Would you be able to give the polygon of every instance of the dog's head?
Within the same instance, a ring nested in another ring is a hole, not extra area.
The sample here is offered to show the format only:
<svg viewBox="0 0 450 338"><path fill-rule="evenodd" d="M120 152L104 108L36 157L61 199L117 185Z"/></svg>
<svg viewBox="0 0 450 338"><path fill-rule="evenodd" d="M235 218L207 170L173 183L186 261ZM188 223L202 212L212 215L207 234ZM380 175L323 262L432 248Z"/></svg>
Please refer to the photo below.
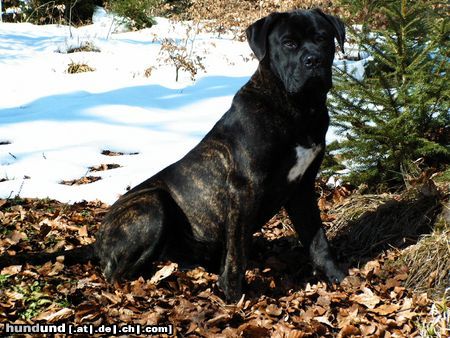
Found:
<svg viewBox="0 0 450 338"><path fill-rule="evenodd" d="M294 95L299 93L305 88L310 87L319 88L327 92L331 87L331 68L335 51L334 39L336 38L342 51L345 38L345 30L343 22L339 18L324 13L318 9L295 11L280 13L274 13L257 21L246 30L249 45L260 62L269 65L271 71L279 78L287 92Z"/></svg>

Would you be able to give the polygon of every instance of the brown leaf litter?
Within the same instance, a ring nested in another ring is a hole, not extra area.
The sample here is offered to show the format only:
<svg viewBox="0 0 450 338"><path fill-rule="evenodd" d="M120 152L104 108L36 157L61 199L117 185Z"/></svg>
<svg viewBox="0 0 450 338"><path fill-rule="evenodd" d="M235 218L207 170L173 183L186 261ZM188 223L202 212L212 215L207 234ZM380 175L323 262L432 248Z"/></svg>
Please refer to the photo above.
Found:
<svg viewBox="0 0 450 338"><path fill-rule="evenodd" d="M26 265L5 267L0 274L0 326L6 323L69 323L161 325L173 324L176 336L204 337L415 337L421 332L418 323L430 322L433 303L426 293L415 293L404 283L411 278L411 269L402 261L400 248L414 242L421 233L433 225L433 217L439 213L437 203L415 197L397 196L364 196L341 191L333 193L321 201L323 215L333 247L340 251L340 264L348 268L348 277L339 285L328 285L321 276L315 276L287 215L283 210L263 227L254 237L253 249L246 277L245 296L237 304L227 304L216 284L218 276L199 267L182 272L174 262L155 262L153 278L142 278L112 285L106 283L97 267L89 263L66 266L63 261L45 263L41 266ZM20 199L16 200L0 200L0 254L12 254L29 251L68 249L93 242L93 237L107 209L106 205L98 201L67 205L51 200ZM409 229L399 229L406 221Z"/></svg>

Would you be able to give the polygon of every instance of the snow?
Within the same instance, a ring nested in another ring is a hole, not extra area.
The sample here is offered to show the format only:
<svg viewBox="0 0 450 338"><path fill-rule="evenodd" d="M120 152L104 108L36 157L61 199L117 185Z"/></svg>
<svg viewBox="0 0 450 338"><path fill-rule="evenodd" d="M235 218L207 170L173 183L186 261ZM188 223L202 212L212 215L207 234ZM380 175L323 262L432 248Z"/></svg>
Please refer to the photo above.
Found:
<svg viewBox="0 0 450 338"><path fill-rule="evenodd" d="M77 28L54 25L37 26L24 23L20 24L0 23L0 198L19 196L24 197L52 198L65 202L99 199L111 204L130 187L134 186L181 157L201 139L228 108L235 93L248 79L257 67L247 43L209 33L202 33L192 36L188 23L174 23L162 18L150 29L124 33L119 21L98 10L93 25ZM193 52L201 58L206 71L200 71L194 82L187 73L181 72L179 81L175 83L175 68L163 60L164 56L160 52L162 39L166 37L182 43L188 33ZM69 75L67 69L71 62L87 64L96 71ZM100 176L101 180L88 184L68 186L60 181L78 179L84 176ZM120 164L120 168L97 172L88 172L90 167L108 163ZM66 53L69 49L88 43L101 51ZM139 154L116 156L101 155L103 150ZM145 77L145 70L152 68L150 77Z"/></svg>

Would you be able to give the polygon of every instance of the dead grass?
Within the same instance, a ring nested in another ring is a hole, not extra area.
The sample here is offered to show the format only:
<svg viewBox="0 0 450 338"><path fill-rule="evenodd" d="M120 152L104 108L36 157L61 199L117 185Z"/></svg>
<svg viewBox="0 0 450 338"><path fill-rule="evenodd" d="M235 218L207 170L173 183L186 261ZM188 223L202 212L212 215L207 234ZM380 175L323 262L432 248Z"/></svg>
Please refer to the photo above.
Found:
<svg viewBox="0 0 450 338"><path fill-rule="evenodd" d="M86 43L82 43L81 46L75 48L71 48L67 50L68 55L69 53L86 52L100 52L100 49L97 47L91 42L84 42Z"/></svg>
<svg viewBox="0 0 450 338"><path fill-rule="evenodd" d="M59 182L60 184L65 185L73 186L74 185L78 185L89 184L97 181L102 179L101 177L97 176L84 176L79 179L67 180L63 180Z"/></svg>
<svg viewBox="0 0 450 338"><path fill-rule="evenodd" d="M413 289L417 292L427 292L432 298L437 299L444 297L446 290L450 298L450 226L448 216L448 210L445 210L440 216L436 225L436 229L431 234L423 236L418 243L405 249L402 253L402 257L404 261L410 269L410 273L406 283L407 287Z"/></svg>
<svg viewBox="0 0 450 338"><path fill-rule="evenodd" d="M334 207L330 214L334 221L328 230L328 234L338 254L344 257L352 257L352 261L363 261L366 257L370 257L392 247L400 249L415 243L423 235L431 232L438 216L442 209L443 195L436 190L425 191L422 187L409 190L401 194L363 195L355 194Z"/></svg>
<svg viewBox="0 0 450 338"><path fill-rule="evenodd" d="M68 66L67 73L72 74L87 72L91 72L95 71L95 69L86 64L82 63L77 63L72 61Z"/></svg>
<svg viewBox="0 0 450 338"><path fill-rule="evenodd" d="M76 47L71 47L66 50L64 49L60 49L56 50L56 52L64 54L78 53L81 52L95 52L97 53L102 51L91 41L85 41L87 42L82 42Z"/></svg>

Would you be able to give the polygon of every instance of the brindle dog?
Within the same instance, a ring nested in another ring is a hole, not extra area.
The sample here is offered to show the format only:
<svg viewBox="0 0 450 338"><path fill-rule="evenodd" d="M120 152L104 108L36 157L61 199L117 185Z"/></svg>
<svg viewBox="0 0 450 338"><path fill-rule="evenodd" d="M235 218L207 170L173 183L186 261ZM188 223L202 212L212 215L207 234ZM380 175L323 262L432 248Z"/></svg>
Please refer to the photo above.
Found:
<svg viewBox="0 0 450 338"><path fill-rule="evenodd" d="M90 258L97 258L108 281L131 277L150 269L152 261L164 259L174 260L181 263L220 267L219 285L229 300L236 300L241 296L242 286L252 234L284 205L291 218L303 245L308 248L313 264L324 272L331 281L340 281L344 276L332 258L321 222L314 190L314 182L324 154L326 133L329 121L325 98L332 85L331 68L335 51L335 37L343 50L345 30L342 21L317 9L272 14L255 22L246 31L250 46L259 61L259 67L249 81L235 95L231 107L199 144L184 157L126 193L110 208L97 235L95 244L67 252L53 254L21 255L14 257L4 256L0 258L0 265L17 263L20 259L36 262L64 254L68 263Z"/></svg>

